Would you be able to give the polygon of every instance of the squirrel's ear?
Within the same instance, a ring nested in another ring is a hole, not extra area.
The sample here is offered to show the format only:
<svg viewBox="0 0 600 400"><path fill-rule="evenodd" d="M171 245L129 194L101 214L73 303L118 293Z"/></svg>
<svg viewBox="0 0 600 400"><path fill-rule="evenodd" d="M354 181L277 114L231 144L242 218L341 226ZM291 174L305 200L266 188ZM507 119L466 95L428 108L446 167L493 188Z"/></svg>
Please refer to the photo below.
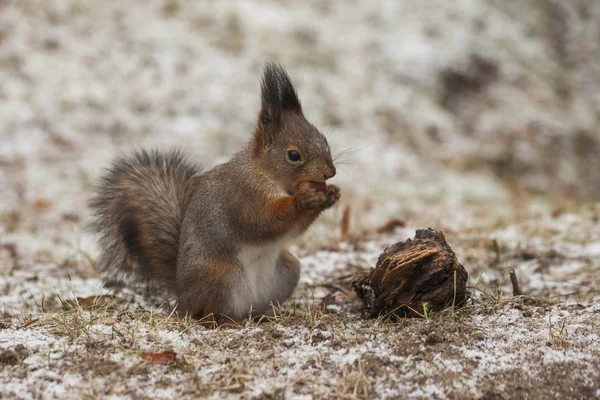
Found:
<svg viewBox="0 0 600 400"><path fill-rule="evenodd" d="M302 115L301 105L296 91L287 73L283 67L277 64L270 62L266 64L263 77L261 84L261 110L259 114L258 126L258 130L264 137L266 144L271 142L274 134L278 131L281 121L281 115L283 111L293 112Z"/></svg>

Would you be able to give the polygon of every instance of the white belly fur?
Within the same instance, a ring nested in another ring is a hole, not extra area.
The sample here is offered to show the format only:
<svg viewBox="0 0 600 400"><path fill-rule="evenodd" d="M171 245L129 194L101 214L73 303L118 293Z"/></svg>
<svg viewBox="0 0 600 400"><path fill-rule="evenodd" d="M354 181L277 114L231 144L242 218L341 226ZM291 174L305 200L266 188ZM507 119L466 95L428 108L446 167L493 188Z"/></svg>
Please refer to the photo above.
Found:
<svg viewBox="0 0 600 400"><path fill-rule="evenodd" d="M279 240L266 245L257 246L247 245L241 248L237 257L243 268L243 273L242 277L234 288L232 293L230 306L232 317L239 318L247 317L251 309L253 314L265 312L269 309L269 303L277 297L279 283L276 278L277 272L276 265L280 254L289 240L289 238L283 238Z"/></svg>

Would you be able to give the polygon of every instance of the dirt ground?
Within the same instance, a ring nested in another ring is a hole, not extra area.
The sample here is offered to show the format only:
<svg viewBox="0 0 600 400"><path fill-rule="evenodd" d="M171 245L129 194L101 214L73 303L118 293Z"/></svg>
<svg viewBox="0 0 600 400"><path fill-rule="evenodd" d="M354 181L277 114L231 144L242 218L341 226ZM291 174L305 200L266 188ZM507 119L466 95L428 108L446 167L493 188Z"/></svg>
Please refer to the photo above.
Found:
<svg viewBox="0 0 600 400"><path fill-rule="evenodd" d="M595 1L553 2L482 1L366 2L338 3L318 0L290 3L275 1L190 2L167 0L113 2L58 0L0 1L0 399L106 399L229 398L252 399L372 398L495 399L600 398L600 138L599 3ZM302 261L301 281L290 302L274 307L272 316L221 327L175 316L173 298L146 298L143 290L101 275L94 265L99 249L88 229L88 201L97 178L117 155L138 147L182 148L207 167L225 161L247 141L255 123L261 67L266 60L282 61L297 86L306 116L328 136L333 152L342 154L334 181L342 190L341 201L290 248ZM395 322L385 317L365 320L349 284L352 274L374 266L381 251L427 227L442 231L470 275L466 306ZM340 220L345 206L351 206L349 240L341 244ZM524 295L513 297L509 275L515 269ZM372 230L394 219L403 222L378 234Z"/></svg>
<svg viewBox="0 0 600 400"><path fill-rule="evenodd" d="M501 253L498 266L478 272L474 265L488 265L497 256L489 243L479 256L466 256L473 248L473 237L450 239L471 274L469 290L472 296L466 307L433 315L391 322L385 319L363 320L360 303L349 290L348 273L372 266L373 250L402 236L407 231L403 229L341 250L320 250L302 259L305 270L311 271L297 290L294 301L274 310L276 316L239 325L214 328L211 324L170 316L173 304L149 300L127 289L102 287L102 281L92 275L89 262L83 257L55 267L42 263L36 271L16 254L12 271L5 278L4 291L20 295L13 303L6 300L0 333L2 395L9 398L171 398L175 397L304 398L597 398L600 366L600 307L597 303L598 294L578 285L579 294L556 295L558 288L533 289L527 279L521 279L525 296L512 297L505 269L526 264L544 271L531 277L547 279L566 265L564 259L550 260L547 252ZM499 277L484 284L486 273Z"/></svg>

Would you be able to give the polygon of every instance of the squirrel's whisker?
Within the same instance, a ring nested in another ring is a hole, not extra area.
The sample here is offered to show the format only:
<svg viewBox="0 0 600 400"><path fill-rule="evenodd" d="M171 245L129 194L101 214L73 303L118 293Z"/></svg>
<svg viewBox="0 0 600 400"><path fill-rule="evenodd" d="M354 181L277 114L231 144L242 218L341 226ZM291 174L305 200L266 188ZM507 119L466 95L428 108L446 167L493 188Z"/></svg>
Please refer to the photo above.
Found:
<svg viewBox="0 0 600 400"><path fill-rule="evenodd" d="M336 162L341 159L356 153L365 149L368 146L365 146L361 148L355 148L353 147L345 149L337 153L333 156L333 161Z"/></svg>

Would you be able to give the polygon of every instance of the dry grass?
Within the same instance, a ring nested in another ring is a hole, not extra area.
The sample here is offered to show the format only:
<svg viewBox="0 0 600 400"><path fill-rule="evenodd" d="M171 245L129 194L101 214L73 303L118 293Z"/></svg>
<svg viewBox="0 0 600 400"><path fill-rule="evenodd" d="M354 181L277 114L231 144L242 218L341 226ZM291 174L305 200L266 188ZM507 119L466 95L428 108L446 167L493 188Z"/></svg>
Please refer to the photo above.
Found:
<svg viewBox="0 0 600 400"><path fill-rule="evenodd" d="M434 376L444 377L444 370L421 371L423 361L433 367L433 358L437 354L447 360L466 365L472 361L455 350L463 346L473 346L485 339L505 341L497 332L492 334L490 322L517 309L521 316L516 333L523 329L545 329L548 333L544 340L534 340L535 346L543 346L546 340L553 348L576 350L582 346L582 334L572 336L566 318L558 322L551 317L558 303L530 296L509 297L498 290L490 292L472 287L472 296L465 307L445 310L439 313L423 313L424 317L393 322L387 317L364 321L360 318L358 301L346 298L336 304L341 309L334 313L315 295L303 296L288 304L274 306L269 316L248 319L241 325L212 326L186 317L177 317L170 308L146 308L131 310L124 299L100 299L85 306L77 298L57 300L66 307L60 312L39 312L27 317L13 318L7 321L16 330L47 332L62 343L59 352L43 347L29 351L31 356L37 354L53 359L52 368L68 375L73 367L85 365L92 375L109 377L112 383L108 389L102 389L97 379L79 383L81 396L102 396L110 393L135 396L138 390L133 382L145 375L154 389L167 388L180 396L246 396L253 392L257 398L282 398L292 395L309 394L342 399L379 397L383 386L402 395L403 390L414 390ZM175 362L165 366L155 366L143 361L140 355L146 352L176 351ZM400 387L396 382L400 368L412 368ZM20 361L13 368L11 376L30 367ZM277 371L284 365L294 371L281 376ZM550 382L552 377L539 371L542 381ZM511 335L511 326L505 326L506 335ZM582 315L572 317L582 324Z"/></svg>
<svg viewBox="0 0 600 400"><path fill-rule="evenodd" d="M597 396L600 366L599 276L600 204L571 198L576 193L596 195L598 139L595 130L598 74L593 74L599 47L592 27L600 9L590 0L579 5L542 1L529 6L491 0L466 9L409 7L392 19L386 9L363 2L353 7L322 1L297 3L257 2L246 9L281 22L280 26L259 18L247 18L230 2L193 3L179 0L115 3L26 1L0 3L0 40L6 51L0 76L7 83L0 120L0 198L0 397L7 398L284 398L588 398ZM302 280L291 302L274 306L270 314L218 326L209 318L199 321L176 315L173 299L146 299L141 292L119 287L105 288L94 266L95 248L85 233L86 201L97 176L118 152L133 146L183 147L208 166L235 153L248 138L255 118L260 64L267 59L283 61L293 75L311 122L330 133L331 147L343 154L336 182L344 189L341 205L328 211L292 251L304 261ZM347 283L351 274L373 265L383 247L413 236L415 229L429 227L442 231L471 276L467 305L434 313L422 304L421 318L393 320L388 314L366 321ZM417 32L414 43L454 50L432 53L421 68L399 72L415 53L400 51L405 28ZM141 356L173 351L177 356L166 364L154 364ZM373 229L393 218L407 225L379 235ZM515 270L524 295L513 297L510 270ZM339 226L346 205L352 205L348 229ZM562 25L577 28L562 36L553 30ZM336 40L349 32L351 40ZM547 198L550 190L561 198Z"/></svg>

